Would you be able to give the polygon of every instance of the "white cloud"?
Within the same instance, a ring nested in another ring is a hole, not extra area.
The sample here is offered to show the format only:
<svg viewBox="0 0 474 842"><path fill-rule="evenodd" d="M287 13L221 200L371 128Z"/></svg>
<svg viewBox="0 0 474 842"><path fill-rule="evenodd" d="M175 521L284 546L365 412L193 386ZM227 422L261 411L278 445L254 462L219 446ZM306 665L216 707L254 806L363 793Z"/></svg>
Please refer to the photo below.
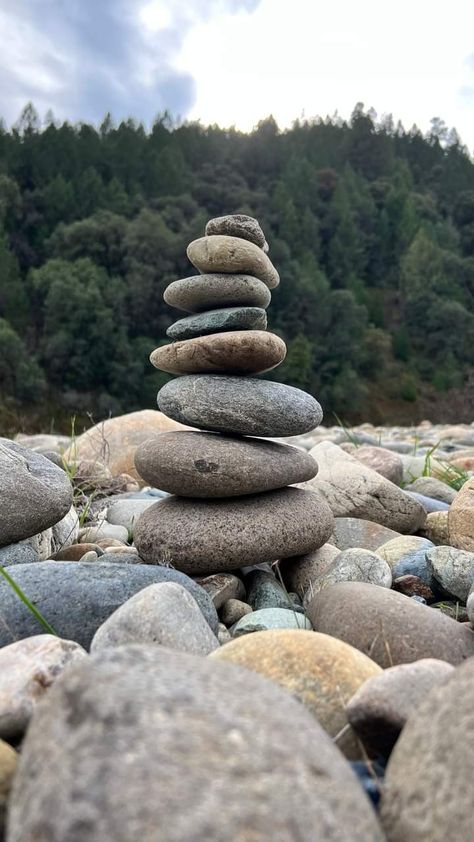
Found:
<svg viewBox="0 0 474 842"><path fill-rule="evenodd" d="M465 92L474 86L473 48L474 4L465 0L453 0L449 5L423 0L401 0L390 5L374 0L334 0L330 3L316 0L263 0L253 13L222 14L194 26L186 36L176 66L195 77L197 94L190 116L203 121L249 129L271 112L282 126L289 125L296 117L332 114L336 109L344 117L349 116L356 102L361 101L381 114L391 112L409 128L415 122L425 131L432 116L441 116L449 126L455 125L467 145L474 147L473 101Z"/></svg>

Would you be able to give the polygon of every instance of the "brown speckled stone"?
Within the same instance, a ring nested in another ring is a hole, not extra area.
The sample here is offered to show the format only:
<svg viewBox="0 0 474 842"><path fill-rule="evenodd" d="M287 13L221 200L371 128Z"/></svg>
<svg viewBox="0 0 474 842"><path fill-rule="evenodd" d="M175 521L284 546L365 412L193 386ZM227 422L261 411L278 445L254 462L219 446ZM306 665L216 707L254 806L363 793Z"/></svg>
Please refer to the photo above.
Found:
<svg viewBox="0 0 474 842"><path fill-rule="evenodd" d="M250 374L259 374L274 368L282 362L286 355L286 345L277 335L268 332L257 330L242 330L212 334L170 343L154 350L150 357L152 364L158 369L174 374L220 373L241 375Z"/></svg>

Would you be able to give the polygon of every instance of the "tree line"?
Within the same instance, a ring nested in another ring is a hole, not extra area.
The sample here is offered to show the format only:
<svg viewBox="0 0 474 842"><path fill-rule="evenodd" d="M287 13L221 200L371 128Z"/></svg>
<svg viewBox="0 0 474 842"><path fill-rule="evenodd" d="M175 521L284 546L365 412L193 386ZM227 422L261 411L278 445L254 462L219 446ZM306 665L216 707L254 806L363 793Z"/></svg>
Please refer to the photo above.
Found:
<svg viewBox="0 0 474 842"><path fill-rule="evenodd" d="M321 401L330 424L335 414L349 420L393 421L421 416L431 406L432 420L441 420L451 404L469 421L474 401L474 163L457 134L435 118L427 135L357 105L349 121L335 117L295 122L291 129L281 131L272 117L264 120L250 134L192 122L177 123L167 114L160 114L149 131L132 119L116 125L108 114L99 128L86 124L58 123L50 113L43 123L31 103L11 130L0 123L0 428L4 432L20 426L65 429L72 415L101 417L154 405L156 391L168 378L152 369L147 357L153 348L166 341L165 330L179 315L162 301L163 290L173 280L195 273L185 255L187 243L202 235L209 217L239 212L257 216L266 234L272 259L282 278L269 310L269 326L288 343L287 361L268 376L306 389Z"/></svg>

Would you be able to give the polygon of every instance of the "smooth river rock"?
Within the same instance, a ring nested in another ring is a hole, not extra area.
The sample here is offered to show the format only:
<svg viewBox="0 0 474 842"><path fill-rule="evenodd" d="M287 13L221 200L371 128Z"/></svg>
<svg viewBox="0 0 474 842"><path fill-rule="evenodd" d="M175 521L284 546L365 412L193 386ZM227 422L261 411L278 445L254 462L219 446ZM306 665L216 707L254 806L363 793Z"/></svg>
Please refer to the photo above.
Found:
<svg viewBox="0 0 474 842"><path fill-rule="evenodd" d="M233 275L222 273L213 273L193 276L172 282L165 290L163 297L168 305L180 310L191 313L198 313L218 307L250 307L267 308L271 300L271 293L267 286L257 278L247 275Z"/></svg>
<svg viewBox="0 0 474 842"><path fill-rule="evenodd" d="M452 672L452 676L439 687L432 690L409 718L391 755L387 769L381 807L381 817L388 842L445 842L450 839L466 840L472 838L472 782L474 774L474 755L472 741L474 729L474 659L472 658Z"/></svg>
<svg viewBox="0 0 474 842"><path fill-rule="evenodd" d="M13 578L43 616L62 638L77 642L87 649L98 627L121 605L136 593L151 584L168 581L181 583L196 600L213 631L217 630L217 614L212 602L204 590L186 576L172 568L139 564L108 563L100 560L96 562L68 562L48 561L16 566ZM0 604L1 608L0 647L21 639L42 633L44 629L4 579L0 579Z"/></svg>
<svg viewBox="0 0 474 842"><path fill-rule="evenodd" d="M316 475L318 466L308 453L292 446L250 438L234 438L213 433L184 432L166 433L151 438L136 450L135 463L138 473L148 483L173 494L192 497L231 497L264 492L307 480Z"/></svg>
<svg viewBox="0 0 474 842"><path fill-rule="evenodd" d="M310 395L299 389L275 382L239 377L211 375L191 375L178 378L167 383L158 393L158 405L161 411L178 422L207 430L241 435L273 437L299 435L314 429L322 421L322 410L320 404Z"/></svg>
<svg viewBox="0 0 474 842"><path fill-rule="evenodd" d="M426 512L420 504L397 486L375 471L363 464L330 441L322 441L309 451L319 465L318 477L310 481L309 486L324 496L336 517L356 517L366 519L402 533L412 533L421 527L426 519Z"/></svg>
<svg viewBox="0 0 474 842"><path fill-rule="evenodd" d="M333 527L333 519L329 507L314 494L294 488L285 488L258 495L253 495L232 500L200 500L177 497L170 497L155 504L141 516L135 528L135 544L141 557L149 564L171 563L175 568L191 575L204 575L306 553L325 543Z"/></svg>
<svg viewBox="0 0 474 842"><path fill-rule="evenodd" d="M71 507L73 495L71 483L67 475L63 470L39 453L28 449L8 439L0 438L0 471L1 477L0 500L0 546L8 545L37 534L57 523L67 514Z"/></svg>
<svg viewBox="0 0 474 842"><path fill-rule="evenodd" d="M208 221L205 228L205 235L228 235L234 237L238 237L249 241L262 248L265 246L266 241L264 233L256 219L252 217L242 214L234 214L214 218Z"/></svg>
<svg viewBox="0 0 474 842"><path fill-rule="evenodd" d="M271 290L279 285L279 274L266 254L255 244L241 238L224 235L212 235L200 238L190 243L187 249L187 255L192 264L202 273L221 273L244 274L253 276L264 282Z"/></svg>
<svg viewBox="0 0 474 842"><path fill-rule="evenodd" d="M264 309L256 307L234 307L213 310L194 315L178 320L167 329L166 334L172 341L182 340L219 332L241 330L267 330L267 317Z"/></svg>
<svg viewBox="0 0 474 842"><path fill-rule="evenodd" d="M449 510L448 517L449 543L452 546L464 550L474 552L474 476L466 481L458 493Z"/></svg>
<svg viewBox="0 0 474 842"><path fill-rule="evenodd" d="M315 630L331 635L347 642L369 656L384 668L425 658L434 658L446 661L455 665L474 655L474 634L470 628L425 605L416 602L403 594L371 584L356 582L344 582L324 589L314 596L307 607L307 614Z"/></svg>
<svg viewBox="0 0 474 842"><path fill-rule="evenodd" d="M280 629L256 632L238 637L212 653L211 658L229 661L259 673L277 683L302 702L314 715L331 737L337 737L347 724L345 706L360 686L370 678L383 672L378 665L356 649L333 637L302 629ZM349 757L356 758L361 756L360 748L350 730L338 738L337 745ZM240 622L252 621L254 615L250 615Z"/></svg>
<svg viewBox="0 0 474 842"><path fill-rule="evenodd" d="M231 664L148 646L129 646L103 651L71 669L52 689L48 703L35 713L25 741L11 799L7 842L86 842L183 842L188 839L203 842L262 842L270 839L282 842L315 842L315 833L327 842L382 842L383 837L375 815L353 772L312 715L280 688L259 676Z"/></svg>
<svg viewBox="0 0 474 842"><path fill-rule="evenodd" d="M150 360L155 367L169 373L181 375L203 373L214 373L243 375L248 374L259 374L277 367L286 357L286 344L277 336L269 332L256 330L244 330L218 333L170 343L154 350L150 356Z"/></svg>

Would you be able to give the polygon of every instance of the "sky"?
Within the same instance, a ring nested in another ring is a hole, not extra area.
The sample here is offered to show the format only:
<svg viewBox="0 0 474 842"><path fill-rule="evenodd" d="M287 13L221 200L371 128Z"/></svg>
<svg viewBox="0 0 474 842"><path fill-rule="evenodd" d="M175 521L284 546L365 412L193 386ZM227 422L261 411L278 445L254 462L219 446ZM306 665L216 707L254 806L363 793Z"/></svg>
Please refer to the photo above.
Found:
<svg viewBox="0 0 474 842"><path fill-rule="evenodd" d="M50 109L58 119L100 123L108 110L116 120L132 116L149 126L158 113L168 109L174 116L248 130L271 113L283 129L297 118L338 114L347 119L358 101L375 110L379 116L390 113L408 128L415 123L426 132L433 117L441 117L449 127L455 127L470 150L474 153L474 3L470 0L396 0L161 0L0 0L0 116L11 126L28 100L33 102L42 117Z"/></svg>

